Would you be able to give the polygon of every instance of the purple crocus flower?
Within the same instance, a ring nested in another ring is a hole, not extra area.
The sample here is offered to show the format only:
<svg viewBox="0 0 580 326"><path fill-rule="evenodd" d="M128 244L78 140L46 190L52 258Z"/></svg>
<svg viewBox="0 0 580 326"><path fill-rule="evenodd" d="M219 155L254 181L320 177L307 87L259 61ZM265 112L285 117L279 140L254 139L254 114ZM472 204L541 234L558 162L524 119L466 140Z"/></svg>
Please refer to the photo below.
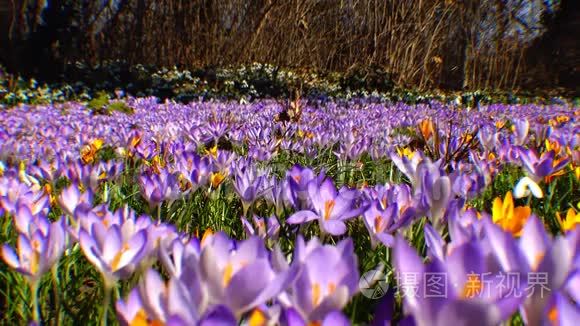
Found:
<svg viewBox="0 0 580 326"><path fill-rule="evenodd" d="M177 156L174 170L182 175L188 183L187 186L187 191L191 193L195 192L199 188L208 184L211 173L213 168L208 157L201 157L196 153L191 151L187 151L178 156Z"/></svg>
<svg viewBox="0 0 580 326"><path fill-rule="evenodd" d="M170 247L160 249L160 260L167 269L171 277L171 281L174 286L171 290L176 291L177 295L187 301L182 304L190 309L189 313L199 317L214 306L210 306L208 291L206 286L207 284L203 278L201 271L202 267L200 263L201 254L200 249L200 243L196 238L184 243L185 239L175 239ZM149 290L155 290L154 288Z"/></svg>
<svg viewBox="0 0 580 326"><path fill-rule="evenodd" d="M245 164L241 167L236 167L234 175L234 188L242 202L244 216L246 215L249 208L253 202L261 196L262 196L265 191L264 187L265 185L266 177L264 173L260 173L251 161Z"/></svg>
<svg viewBox="0 0 580 326"><path fill-rule="evenodd" d="M14 225L17 231L26 235L29 236L38 230L41 230L42 233L46 234L50 225L49 220L43 215L33 215L28 205L22 204L19 203L16 208L12 213L14 218Z"/></svg>
<svg viewBox="0 0 580 326"><path fill-rule="evenodd" d="M41 191L32 188L21 182L16 178L12 176L5 176L0 179L0 211L5 211L12 214L16 212L17 207L21 204L23 204L28 207L33 215L41 214L45 216L48 212L48 197Z"/></svg>
<svg viewBox="0 0 580 326"><path fill-rule="evenodd" d="M351 325L350 321L343 313L338 310L334 310L325 315L321 320L314 322L309 322L303 318L297 310L293 308L290 308L285 310L281 324L281 325L286 326L306 326L310 325L333 326L347 326Z"/></svg>
<svg viewBox="0 0 580 326"><path fill-rule="evenodd" d="M227 151L218 151L216 158L212 156L209 157L214 168L214 172L220 172L226 176L231 173L231 167L233 163L237 159L237 155L233 152Z"/></svg>
<svg viewBox="0 0 580 326"><path fill-rule="evenodd" d="M370 325L373 326L390 326L392 321L395 307L395 295L396 291L393 289L388 289L375 308L373 319ZM412 321L412 317L407 317L400 321L399 320L399 325L415 325Z"/></svg>
<svg viewBox="0 0 580 326"><path fill-rule="evenodd" d="M297 279L288 292L281 295L279 299L285 307L293 307L302 319L308 323L322 321L333 311L339 311L347 304L351 297L358 292L358 286L359 276L357 264L357 257L354 253L354 247L351 239L342 240L336 246L322 245L316 238L306 243L300 235L296 242L293 266L300 266L300 271Z"/></svg>
<svg viewBox="0 0 580 326"><path fill-rule="evenodd" d="M306 210L299 211L288 218L286 222L290 224L303 224L315 220L319 220L320 229L324 232L334 235L343 235L346 231L346 224L343 222L361 214L362 209L354 207L355 200L352 191L346 191L338 192L335 187L331 179L326 179L322 184L310 183L308 190L309 196L313 206L314 211Z"/></svg>
<svg viewBox="0 0 580 326"><path fill-rule="evenodd" d="M137 288L133 289L126 301L120 300L116 303L117 314L122 325L139 325L144 324L181 326L194 325L233 325L237 324L237 320L231 311L223 306L217 306L209 310L203 315L198 314L195 303L191 302L186 289L179 279L173 278L166 283L158 273L152 270L148 270L139 284Z"/></svg>
<svg viewBox="0 0 580 326"><path fill-rule="evenodd" d="M575 326L580 318L580 308L577 303L570 302L569 298L560 293L556 293L551 300L551 304L545 316L546 324L566 326Z"/></svg>
<svg viewBox="0 0 580 326"><path fill-rule="evenodd" d="M385 185L377 185L373 187L364 188L362 191L369 201L378 200L382 209L384 210L392 204L397 204L401 212L411 207L414 205L411 189L408 184L387 184Z"/></svg>
<svg viewBox="0 0 580 326"><path fill-rule="evenodd" d="M81 184L86 186L90 186L91 177L91 173L93 170L93 166L88 164L87 165L83 164L79 158L74 160L69 160L64 171L64 175L70 180L74 183Z"/></svg>
<svg viewBox="0 0 580 326"><path fill-rule="evenodd" d="M489 215L485 213L480 213L473 208L464 208L464 199L456 199L451 201L449 205L448 204L447 215L448 229L451 240L451 242L447 244L447 249L451 251L454 247L470 241L475 241L482 237L483 224L480 218L485 215L486 218L489 218Z"/></svg>
<svg viewBox="0 0 580 326"><path fill-rule="evenodd" d="M156 148L157 147L155 143L150 139L146 141L139 141L136 146L132 147L129 147L129 150L134 150L137 155L141 158L145 160L149 160L154 157L157 151Z"/></svg>
<svg viewBox="0 0 580 326"><path fill-rule="evenodd" d="M276 216L272 216L268 218L264 218L254 215L253 218L253 222L254 226L244 217L241 218L242 224L248 238L252 236L256 235L264 239L276 241L278 237L280 229L280 225Z"/></svg>
<svg viewBox="0 0 580 326"><path fill-rule="evenodd" d="M498 135L497 131L494 127L488 126L484 126L484 127L480 129L477 135L478 138L484 149L488 152L493 152L498 143Z"/></svg>
<svg viewBox="0 0 580 326"><path fill-rule="evenodd" d="M189 240L189 241L179 238L173 240L171 244L165 247L162 247L159 253L159 259L171 277L181 278L182 277L188 277L188 274L195 274L192 272L198 272L197 263L198 265L201 252L200 242L195 238Z"/></svg>
<svg viewBox="0 0 580 326"><path fill-rule="evenodd" d="M148 319L156 321L159 323L166 323L173 319L177 319L189 325L195 324L199 319L198 311L194 307L193 302L189 302L188 298L185 293L184 285L180 283L179 279L173 278L166 283L156 271L150 269L145 274L138 287L141 300Z"/></svg>
<svg viewBox="0 0 580 326"><path fill-rule="evenodd" d="M141 323L146 324L153 321L148 320L148 317L145 311L137 288L134 288L130 293L126 300L119 300L116 304L117 318L119 322L122 326L126 326L135 325Z"/></svg>
<svg viewBox="0 0 580 326"><path fill-rule="evenodd" d="M275 207L275 214L280 216L284 213L284 209L290 205L290 198L291 194L289 185L287 180L282 180L278 181L275 177L271 177L266 181L265 192L265 199Z"/></svg>
<svg viewBox="0 0 580 326"><path fill-rule="evenodd" d="M454 193L458 196L468 199L473 199L481 193L485 187L485 176L476 171L472 173L462 173L460 172L450 175L452 185L452 189Z"/></svg>
<svg viewBox="0 0 580 326"><path fill-rule="evenodd" d="M325 176L323 172L318 176L315 175L314 171L308 168L304 168L298 165L294 165L286 174L286 179L288 183L290 191L290 200L293 206L298 209L310 209L312 204L310 201L309 190L308 190L310 182L320 183L324 180Z"/></svg>
<svg viewBox="0 0 580 326"><path fill-rule="evenodd" d="M569 158L556 159L554 150L542 153L539 158L534 150L520 148L520 158L527 173L530 178L537 183L541 181L542 179L558 172L564 168L569 162Z"/></svg>
<svg viewBox="0 0 580 326"><path fill-rule="evenodd" d="M497 147L497 150L500 161L507 163L519 163L520 157L520 147L512 144L506 139L501 139L501 145Z"/></svg>
<svg viewBox="0 0 580 326"><path fill-rule="evenodd" d="M420 151L417 151L410 160L407 156L400 156L394 152L390 152L390 157L392 161L403 174L410 180L411 184L415 186L415 185L419 184L420 180L417 174L417 170L419 163L426 159Z"/></svg>
<svg viewBox="0 0 580 326"><path fill-rule="evenodd" d="M396 203L391 204L384 210L380 201L374 200L363 214L363 220L371 237L371 246L373 249L377 246L377 240L387 247L391 247L394 242L394 238L392 234L405 225L414 217L416 211L412 208L407 208L401 214Z"/></svg>
<svg viewBox="0 0 580 326"><path fill-rule="evenodd" d="M480 156L477 152L471 151L469 155L470 160L473 164L475 171L484 178L484 185L487 186L491 183L495 174L497 170L495 161L485 157L486 156Z"/></svg>
<svg viewBox="0 0 580 326"><path fill-rule="evenodd" d="M95 192L100 182L113 180L122 172L124 168L124 164L121 162L110 161L106 162L99 162L96 166L92 166L89 175L89 187Z"/></svg>
<svg viewBox="0 0 580 326"><path fill-rule="evenodd" d="M176 174L167 172L166 170L162 170L159 174L151 173L143 173L139 178L139 184L142 195L149 204L151 209L159 205L166 200L171 203L177 199L178 199L181 194L179 186L178 176Z"/></svg>
<svg viewBox="0 0 580 326"><path fill-rule="evenodd" d="M51 223L47 230L37 229L28 235L20 233L17 240L17 248L16 252L8 245L3 245L1 251L1 255L6 264L20 273L24 275L33 286L37 284L40 277L54 266L60 258L65 249L66 241L66 237L64 219L60 218L58 221Z"/></svg>
<svg viewBox="0 0 580 326"><path fill-rule="evenodd" d="M63 210L70 216L73 216L76 208L81 204L86 204L92 206L93 196L92 191L88 190L81 194L78 185L73 183L72 185L62 191L62 192L58 198L58 202Z"/></svg>
<svg viewBox="0 0 580 326"><path fill-rule="evenodd" d="M79 242L82 250L86 257L101 273L105 282L105 286L111 287L118 279L127 277L133 272L143 256L147 241L147 235L146 230L141 230L133 234L129 237L124 237L121 230L122 227L118 225L113 225L107 228L101 223L93 223L89 231L81 229L79 235Z"/></svg>
<svg viewBox="0 0 580 326"><path fill-rule="evenodd" d="M367 151L370 141L368 138L357 139L354 134L352 130L347 131L349 132L343 133L342 138L340 142L339 151L334 153L340 160L344 161L348 160L355 161L366 151Z"/></svg>
<svg viewBox="0 0 580 326"><path fill-rule="evenodd" d="M106 204L101 204L94 207L86 203L81 203L76 208L73 216L69 219L70 225L68 228L68 232L74 242L78 242L80 233L81 230L90 231L93 224L96 223L102 224L106 229L113 225L122 225L125 220L123 216L119 214L114 214L110 212Z"/></svg>
<svg viewBox="0 0 580 326"><path fill-rule="evenodd" d="M266 249L262 240L255 236L243 241L235 243L222 233L218 233L211 238L211 242L203 246L200 260L201 274L207 295L207 304L212 305L223 304L233 311L238 318L244 313L256 306L262 304L276 296L290 284L294 279L296 272L295 267L282 272L276 273L273 268L269 258L270 254Z"/></svg>
<svg viewBox="0 0 580 326"><path fill-rule="evenodd" d="M120 218L121 222L117 224L121 227L121 231L123 238L129 238L142 230L145 230L147 235L147 241L142 253L141 267L147 267L156 262L161 251L171 245L172 242L179 237L175 226L170 224L162 223L153 223L150 217L146 215L135 218L133 210L127 210L123 209L122 212L131 212L129 216ZM114 215L119 215L120 208Z"/></svg>
<svg viewBox="0 0 580 326"><path fill-rule="evenodd" d="M395 242L394 263L397 273L399 288L404 299L405 310L412 315L417 325L447 325L451 323L465 325L477 324L486 325L494 325L508 317L515 311L523 298L515 295L514 291L521 289L519 284L508 285L501 287L496 283L500 280L501 270L497 270L497 263L493 263L493 257L481 242L468 242L456 247L453 251L444 256L444 261L434 256L429 264L424 265L421 259L402 236L397 236Z"/></svg>
<svg viewBox="0 0 580 326"><path fill-rule="evenodd" d="M519 120L520 119L513 121L513 129L514 135L513 133L512 143L515 145L520 146L525 144L526 143L530 125L529 121L527 119Z"/></svg>
<svg viewBox="0 0 580 326"><path fill-rule="evenodd" d="M561 290L570 275L574 257L574 253L567 239L561 236L553 240L546 232L542 222L533 214L524 227L522 235L517 244L510 234L502 231L495 225L487 220L485 226L486 232L489 236L489 241L503 269L507 271L517 271L521 273L523 278L527 278L528 284L526 296L521 311L525 321L531 325L540 325L547 313L548 304L552 295ZM536 277L543 277L539 281Z"/></svg>
<svg viewBox="0 0 580 326"><path fill-rule="evenodd" d="M442 218L444 217L447 206L452 198L450 178L442 172L438 165L424 160L417 167L416 177L418 183L414 184L415 194L419 199L419 208L424 210L434 225L438 228L442 227L443 223Z"/></svg>
<svg viewBox="0 0 580 326"><path fill-rule="evenodd" d="M55 160L50 162L46 160L40 160L38 164L31 167L32 172L36 177L44 179L51 183L55 181L60 177L62 173L59 161Z"/></svg>

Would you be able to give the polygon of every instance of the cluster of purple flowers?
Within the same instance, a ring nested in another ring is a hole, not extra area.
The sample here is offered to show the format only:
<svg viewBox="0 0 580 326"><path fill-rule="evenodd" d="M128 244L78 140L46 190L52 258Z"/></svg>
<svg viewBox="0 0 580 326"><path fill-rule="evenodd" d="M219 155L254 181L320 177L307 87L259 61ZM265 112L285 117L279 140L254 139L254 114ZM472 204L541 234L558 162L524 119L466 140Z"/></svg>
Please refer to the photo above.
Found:
<svg viewBox="0 0 580 326"><path fill-rule="evenodd" d="M333 246L320 243L316 238L306 241L299 236L296 243L292 261L288 261L278 246L268 250L260 233L264 227L262 219L256 218L258 229L257 236L250 232L246 240L235 240L220 232L215 234L208 232L200 239L180 232L170 224L154 223L149 216L138 216L126 206L112 213L105 205L95 205L89 188L82 194L76 184L63 190L57 201L65 214L57 221L51 223L47 218L47 209L41 209L33 213L26 202L31 195L34 201L48 202L42 189L28 188L10 176L3 176L28 191L21 195L15 209L8 212L19 234L16 251L9 245L2 246L2 258L10 266L24 275L35 289L41 276L52 269L65 251L80 249L95 268L102 274L105 287L113 287L118 281L127 279L139 271L144 271L142 280L126 299L117 302L117 311L120 322L130 325L146 322L155 322L179 325L213 322L235 324L242 318L262 318L294 325L329 319L349 323L340 311L358 290L358 266L351 239L346 239ZM158 272L150 268L158 261L171 278L165 282ZM335 271L331 274L325 273L329 265ZM272 234L273 223L269 223L268 233ZM3 208L9 199L2 197ZM265 305L275 299L275 305Z"/></svg>
<svg viewBox="0 0 580 326"><path fill-rule="evenodd" d="M123 325L276 325L346 325L351 322L341 311L359 291L359 263L354 247L357 237L369 237L372 251L381 245L393 251L393 265L404 308L402 321L422 325L447 325L451 323L493 325L506 321L518 310L526 323L571 325L580 318L580 218L572 211L556 237L548 233L541 219L527 206L514 206L513 197L541 198L554 179L566 175L574 186L580 182L580 114L571 107L513 106L490 105L471 111L450 109L437 102L418 106L373 104L356 101L304 107L301 121L287 124L274 119L283 107L271 101L242 105L231 103L157 104L155 98L128 99L126 104L136 109L132 116L113 111L112 116L93 116L83 105L71 103L46 107L22 106L0 112L0 216L12 219L17 236L16 245L4 244L1 254L5 263L25 277L35 296L42 276L56 269L60 258L80 251L101 275L106 292L121 282L139 275L139 283L115 305L118 319ZM220 190L236 196L242 210L240 222L247 238L235 239L222 232L206 231L202 237L192 235L161 219L161 208L190 200L199 193L214 194ZM355 168L369 160L390 160L389 182L372 185L348 185L342 178L344 171L335 173L295 164L280 177L269 163L283 153L294 153L313 159L330 151L337 161L337 169L350 163ZM525 175L503 199L495 198L490 214L474 210L466 204L480 196L507 165L518 166ZM136 184L150 214L139 216L127 204L111 212L111 199L123 184ZM427 249L427 262L408 243L410 229L425 220L422 236ZM429 275L444 275L450 283L443 296L416 292L431 285ZM547 294L513 295L538 286L525 276L545 274ZM499 287L500 275L517 275L521 282ZM283 253L280 238L294 237L292 253ZM377 311L375 324L389 323L394 316ZM304 229L319 231L320 238L304 239ZM355 234L355 223L363 223L369 234ZM256 216L258 205L267 207L268 215ZM393 183L394 173L409 182ZM113 159L102 159L108 150Z"/></svg>

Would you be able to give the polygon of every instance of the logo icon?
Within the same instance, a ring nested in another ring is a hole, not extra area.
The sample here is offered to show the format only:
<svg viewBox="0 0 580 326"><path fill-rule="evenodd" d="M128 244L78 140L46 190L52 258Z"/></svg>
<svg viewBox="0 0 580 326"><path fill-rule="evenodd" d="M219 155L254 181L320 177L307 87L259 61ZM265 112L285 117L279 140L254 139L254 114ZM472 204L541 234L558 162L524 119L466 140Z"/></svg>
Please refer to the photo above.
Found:
<svg viewBox="0 0 580 326"><path fill-rule="evenodd" d="M363 274L359 280L359 287L361 294L368 298L373 299L379 299L385 295L388 289L388 284L386 276L383 272L384 267L380 265L375 269L368 271Z"/></svg>

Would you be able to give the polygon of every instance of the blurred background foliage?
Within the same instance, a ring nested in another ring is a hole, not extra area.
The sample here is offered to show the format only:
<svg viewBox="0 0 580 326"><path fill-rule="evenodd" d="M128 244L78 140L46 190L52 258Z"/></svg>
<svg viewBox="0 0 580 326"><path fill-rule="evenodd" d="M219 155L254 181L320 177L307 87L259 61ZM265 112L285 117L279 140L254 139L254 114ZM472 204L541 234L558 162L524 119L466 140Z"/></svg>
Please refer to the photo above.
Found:
<svg viewBox="0 0 580 326"><path fill-rule="evenodd" d="M218 68L247 66L259 62L296 71L314 71L317 75L341 73L338 84L342 89L369 87L383 92L394 87L423 90L441 89L454 90L521 90L550 89L575 96L579 95L580 65L580 2L576 0L266 0L54 0L0 0L0 59L10 72L48 82L77 80L90 71L95 82L110 77L102 68L117 61L115 78L128 84L154 83L153 78L146 81L135 77L133 67L175 67L180 71L197 71L200 79L219 86ZM263 86L268 94L277 92L284 96L285 90L263 81L263 85L248 85L258 89ZM80 62L91 69L78 69L76 62Z"/></svg>
<svg viewBox="0 0 580 326"><path fill-rule="evenodd" d="M345 100L364 97L369 101L385 102L426 103L434 100L456 106L470 108L492 103L519 104L533 103L542 104L568 104L580 106L579 97L574 98L561 94L570 94L559 90L545 89L532 91L518 90L479 90L473 91L433 90L429 91L395 86L391 76L379 67L372 67L348 73L332 72L324 72L300 69L286 69L267 64L255 63L249 65L189 70L176 68L157 68L152 65L129 65L125 62L117 61L109 61L93 66L78 63L66 67L64 81L42 82L8 73L0 67L0 106L9 107L20 104L49 104L57 102L78 101L91 105L105 99L107 103L111 99L122 98L127 95L139 97L154 96L160 101L170 100L182 103L194 101L232 100L246 102L258 99L271 98L286 101L286 105L290 105L290 100L303 99L315 105L320 104L332 99Z"/></svg>

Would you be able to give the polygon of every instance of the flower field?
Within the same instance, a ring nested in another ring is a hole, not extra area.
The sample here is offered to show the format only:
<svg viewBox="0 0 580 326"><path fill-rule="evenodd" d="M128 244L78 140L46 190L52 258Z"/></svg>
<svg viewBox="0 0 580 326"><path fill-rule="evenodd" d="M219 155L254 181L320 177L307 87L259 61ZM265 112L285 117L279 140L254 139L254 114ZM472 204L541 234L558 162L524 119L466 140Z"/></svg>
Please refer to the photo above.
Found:
<svg viewBox="0 0 580 326"><path fill-rule="evenodd" d="M363 99L283 102L266 99L248 103L213 101L180 104L151 97L113 99L102 109L75 102L47 105L21 105L0 111L0 228L1 253L0 274L0 324L71 325L75 324L144 325L428 325L576 325L580 317L580 108L567 105L516 105L494 104L463 108L437 102L410 105Z"/></svg>

